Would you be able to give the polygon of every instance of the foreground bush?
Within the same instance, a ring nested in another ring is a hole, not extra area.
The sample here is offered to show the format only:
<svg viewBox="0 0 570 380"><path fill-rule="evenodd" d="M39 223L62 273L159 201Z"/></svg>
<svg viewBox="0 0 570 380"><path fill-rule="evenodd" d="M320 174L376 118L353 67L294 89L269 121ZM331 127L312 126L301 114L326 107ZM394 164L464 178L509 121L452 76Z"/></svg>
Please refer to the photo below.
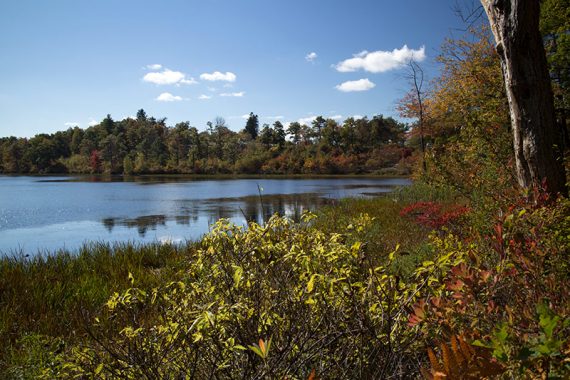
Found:
<svg viewBox="0 0 570 380"><path fill-rule="evenodd" d="M149 290L134 287L112 297L88 329L91 339L59 356L54 365L45 369L45 377L90 377L94 374L99 378L249 378L307 378L312 371L325 378L391 378L418 371L422 350L418 347L415 330L408 328L408 308L417 301L415 288L405 284L389 272L379 259L368 254L361 243L346 243L347 236L335 233L325 233L310 225L311 214L306 214L303 223L295 224L286 218L273 217L264 227L251 223L246 231L223 220L218 222L189 261L182 280ZM362 216L351 223L350 230L364 230L370 222L370 217Z"/></svg>
<svg viewBox="0 0 570 380"><path fill-rule="evenodd" d="M443 238L433 237L433 245L437 253L435 261L427 261L416 271L417 281L428 280L429 286L422 289L423 297L415 306L410 318L410 326L420 327L427 341L434 339L447 340L455 333L461 333L468 337L471 344L488 349L494 359L486 362L486 369L501 367L506 376L513 378L538 378L561 379L570 377L570 250L570 202L566 199L550 201L543 195L530 202L524 200L513 205L496 220L494 233L461 240L452 235ZM452 357L442 348L442 356Z"/></svg>

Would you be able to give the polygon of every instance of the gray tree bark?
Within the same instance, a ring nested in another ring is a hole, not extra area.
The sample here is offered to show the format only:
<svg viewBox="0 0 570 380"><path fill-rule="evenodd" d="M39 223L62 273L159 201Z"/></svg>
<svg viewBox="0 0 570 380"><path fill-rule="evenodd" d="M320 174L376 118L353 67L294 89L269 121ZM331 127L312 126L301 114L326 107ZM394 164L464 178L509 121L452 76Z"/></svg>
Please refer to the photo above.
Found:
<svg viewBox="0 0 570 380"><path fill-rule="evenodd" d="M551 195L559 193L567 195L565 171L563 165L563 157L559 130L556 126L553 96L542 39L539 30L539 19L540 9L538 0L480 0L488 17L494 35L501 61L503 74L510 110L517 176L520 186L527 189L541 186L544 180L548 191Z"/></svg>

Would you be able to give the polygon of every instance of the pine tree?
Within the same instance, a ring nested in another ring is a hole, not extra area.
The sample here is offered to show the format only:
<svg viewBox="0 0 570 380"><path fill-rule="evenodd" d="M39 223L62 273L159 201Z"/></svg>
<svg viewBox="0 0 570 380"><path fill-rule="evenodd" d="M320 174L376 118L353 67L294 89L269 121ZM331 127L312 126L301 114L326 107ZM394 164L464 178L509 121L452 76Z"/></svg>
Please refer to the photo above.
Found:
<svg viewBox="0 0 570 380"><path fill-rule="evenodd" d="M245 130L252 138L252 139L256 139L258 135L259 127L259 125L258 116L250 112L249 118L248 119L246 123Z"/></svg>

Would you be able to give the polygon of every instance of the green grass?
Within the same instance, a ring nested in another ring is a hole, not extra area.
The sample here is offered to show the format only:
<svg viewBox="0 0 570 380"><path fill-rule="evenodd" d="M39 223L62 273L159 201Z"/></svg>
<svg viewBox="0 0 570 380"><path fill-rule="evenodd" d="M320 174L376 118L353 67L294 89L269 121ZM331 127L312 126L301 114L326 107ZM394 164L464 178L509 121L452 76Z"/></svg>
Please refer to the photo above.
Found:
<svg viewBox="0 0 570 380"><path fill-rule="evenodd" d="M62 250L55 254L28 258L20 257L9 257L0 259L0 340L4 343L0 348L0 374L14 363L24 359L17 359L18 355L33 355L37 349L21 349L40 339L50 341L49 337L61 337L70 341L82 338L85 317L94 313L113 293L130 287L129 272L142 287L153 287L170 280L174 277L183 263L188 251L193 249L193 245L180 246L153 244L140 245L126 244L111 245L98 243L84 245L76 255Z"/></svg>
<svg viewBox="0 0 570 380"><path fill-rule="evenodd" d="M408 204L421 201L454 202L459 196L450 189L443 187L436 187L419 182L415 182L412 186L401 187L392 192L376 198L361 198L343 199L336 205L319 210L319 217L316 222L318 227L324 231L339 232L353 219L360 214L367 214L374 219L371 227L359 234L354 234L355 238L366 243L368 252L376 256L381 260L398 247L398 253L392 269L399 274L405 276L409 275L421 262L430 258L433 253L427 241L430 230L417 224L409 218L400 216L400 210Z"/></svg>
<svg viewBox="0 0 570 380"><path fill-rule="evenodd" d="M425 238L425 231L409 220L398 215L403 204L388 197L381 197L372 199L344 199L338 205L324 208L319 211L319 217L316 221L317 226L324 231L338 232L348 224L350 220L361 214L367 214L375 219L370 228L356 236L367 244L369 251L375 252L379 255L386 255L400 245L401 250L412 250L416 247L418 242ZM405 235L401 231L406 231Z"/></svg>

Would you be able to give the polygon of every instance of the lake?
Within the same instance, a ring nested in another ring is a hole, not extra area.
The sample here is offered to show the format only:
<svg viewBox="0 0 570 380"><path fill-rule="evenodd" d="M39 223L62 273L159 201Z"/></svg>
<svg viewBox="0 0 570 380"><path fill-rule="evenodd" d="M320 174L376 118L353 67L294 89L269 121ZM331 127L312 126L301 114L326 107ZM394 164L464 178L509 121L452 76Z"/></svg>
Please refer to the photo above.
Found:
<svg viewBox="0 0 570 380"><path fill-rule="evenodd" d="M148 176L127 178L75 177L62 177L0 176L0 255L30 255L53 252L60 249L75 250L88 241L110 242L171 242L176 243L198 239L209 230L209 226L220 218L228 218L239 224L245 224L247 219L261 223L275 213L297 219L304 210L312 210L327 204L333 204L341 198L377 196L393 190L395 186L409 185L411 180L400 178L335 177L309 178L232 178Z"/></svg>

